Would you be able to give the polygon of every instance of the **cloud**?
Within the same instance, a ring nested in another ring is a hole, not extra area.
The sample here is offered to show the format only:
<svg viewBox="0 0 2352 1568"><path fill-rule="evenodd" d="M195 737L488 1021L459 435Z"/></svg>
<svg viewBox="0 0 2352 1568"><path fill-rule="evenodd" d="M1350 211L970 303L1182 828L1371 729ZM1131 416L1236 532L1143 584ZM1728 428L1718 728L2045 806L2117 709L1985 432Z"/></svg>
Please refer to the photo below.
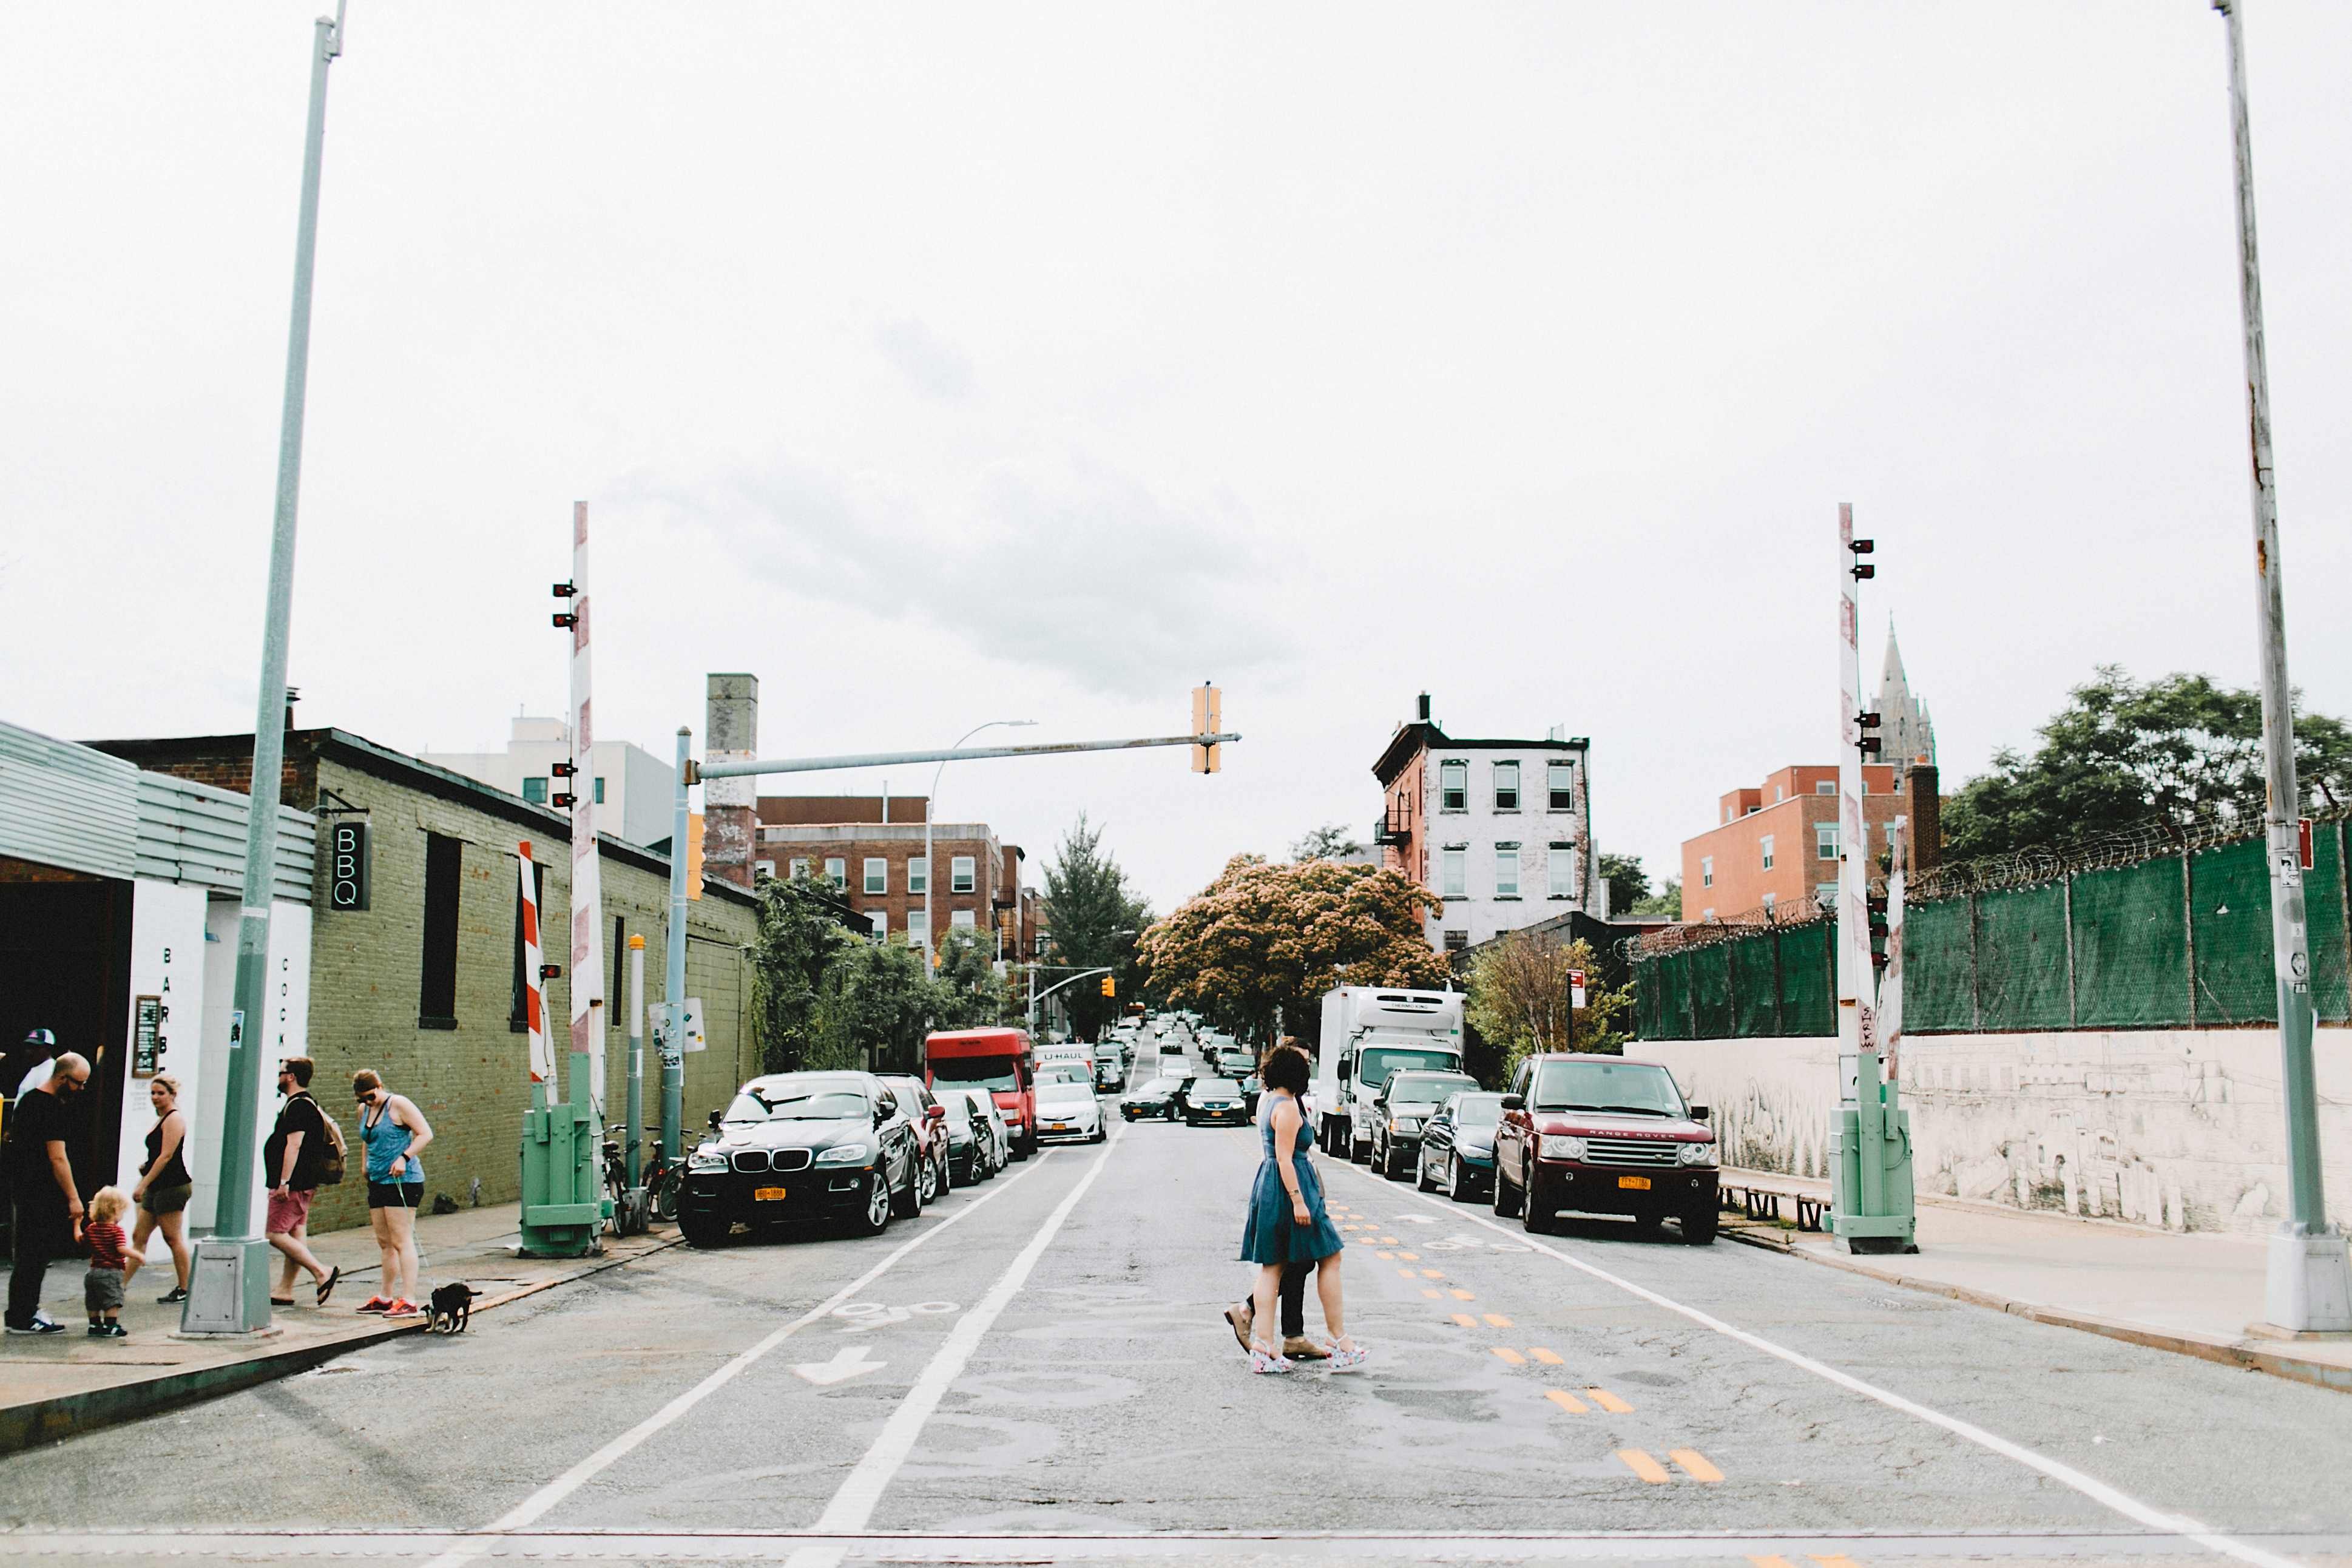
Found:
<svg viewBox="0 0 2352 1568"><path fill-rule="evenodd" d="M919 319L909 317L886 321L877 326L873 338L883 356L919 391L942 401L956 402L968 398L974 390L974 370L968 354Z"/></svg>
<svg viewBox="0 0 2352 1568"><path fill-rule="evenodd" d="M1049 461L988 465L948 505L928 505L873 480L848 480L793 460L688 481L650 479L633 487L644 499L713 532L760 577L796 595L940 627L996 659L1057 672L1095 691L1146 698L1290 660L1300 599L1253 542L1265 532L1243 517L1193 514L1170 506L1141 482L1075 456Z"/></svg>

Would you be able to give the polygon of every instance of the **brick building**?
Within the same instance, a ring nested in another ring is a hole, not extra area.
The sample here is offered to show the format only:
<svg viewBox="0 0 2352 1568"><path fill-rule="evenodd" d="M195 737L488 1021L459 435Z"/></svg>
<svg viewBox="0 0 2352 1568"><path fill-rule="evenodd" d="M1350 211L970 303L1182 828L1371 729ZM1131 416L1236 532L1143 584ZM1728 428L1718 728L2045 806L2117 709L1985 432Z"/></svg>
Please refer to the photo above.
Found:
<svg viewBox="0 0 2352 1568"><path fill-rule="evenodd" d="M1374 832L1385 867L1402 871L1444 900L1444 911L1424 922L1433 947L1462 951L1496 935L1576 910L1606 920L1606 884L1597 878L1591 852L1586 740L1559 734L1544 740L1464 739L1448 735L1432 718L1430 697L1421 694L1416 721L1399 726L1372 769L1385 794L1385 811Z"/></svg>
<svg viewBox="0 0 2352 1568"><path fill-rule="evenodd" d="M286 1047L318 1061L320 1096L352 1131L347 1084L353 1069L372 1066L423 1109L436 1135L425 1161L431 1195L493 1203L519 1196L519 1136L529 1097L528 1037L521 1019L519 843L528 841L539 868L543 930L569 928L569 817L337 729L291 731L287 739L283 799L317 818L319 844L309 935L307 1025ZM687 1112L722 1104L759 1064L751 1016L751 974L746 950L757 934L756 900L745 891L712 882L688 908L688 987L705 1003L707 1050L686 1057ZM668 859L601 834L608 1114L616 1117L626 1070L626 937L646 937L646 999L662 999ZM95 747L153 773L194 780L243 795L249 790L250 735L100 742ZM330 898L328 844L340 825L363 826L364 899ZM321 1192L312 1223L320 1230L364 1223L364 1184L350 1179ZM545 987L560 1051L574 975L564 973ZM210 1157L199 1138L195 1160Z"/></svg>
<svg viewBox="0 0 2352 1568"><path fill-rule="evenodd" d="M1836 765L1797 764L1769 773L1759 787L1735 789L1720 798L1716 826L1685 842L1682 854L1682 916L1686 922L1734 918L1832 896L1837 879L1839 826ZM1864 765L1864 823L1880 854L1895 816L1909 817L1907 861L1914 867L1934 864L1940 844L1940 805L1936 767L1914 761L1906 771L1905 788L1898 792L1893 765Z"/></svg>
<svg viewBox="0 0 2352 1568"><path fill-rule="evenodd" d="M922 796L760 796L755 867L762 874L789 879L804 876L828 880L881 938L898 937L916 946L927 945L925 823L929 802ZM929 894L930 908L943 930L962 927L992 933L999 957L1026 963L1034 952L1035 900L1023 897L1021 868L1025 854L1018 846L1004 845L985 824L940 823L929 828L940 879Z"/></svg>

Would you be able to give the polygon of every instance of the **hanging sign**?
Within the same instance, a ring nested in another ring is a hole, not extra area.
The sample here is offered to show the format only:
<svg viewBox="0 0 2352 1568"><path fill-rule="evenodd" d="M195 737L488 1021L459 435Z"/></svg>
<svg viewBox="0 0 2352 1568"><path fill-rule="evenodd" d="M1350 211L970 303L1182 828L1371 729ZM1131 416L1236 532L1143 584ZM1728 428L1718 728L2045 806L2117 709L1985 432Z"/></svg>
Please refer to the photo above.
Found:
<svg viewBox="0 0 2352 1568"><path fill-rule="evenodd" d="M370 887L369 826L363 822L335 820L329 829L329 909L339 911L364 911L370 908Z"/></svg>
<svg viewBox="0 0 2352 1568"><path fill-rule="evenodd" d="M157 1074L163 1044L160 1030L164 1015L161 995L142 995L134 998L135 1016L132 1051L132 1077L148 1079Z"/></svg>

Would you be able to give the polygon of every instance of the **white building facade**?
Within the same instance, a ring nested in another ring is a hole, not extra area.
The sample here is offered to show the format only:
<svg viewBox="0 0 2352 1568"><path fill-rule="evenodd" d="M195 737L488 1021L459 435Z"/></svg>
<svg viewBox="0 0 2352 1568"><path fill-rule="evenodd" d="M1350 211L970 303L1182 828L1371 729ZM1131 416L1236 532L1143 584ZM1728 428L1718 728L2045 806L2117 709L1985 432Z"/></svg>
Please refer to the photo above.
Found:
<svg viewBox="0 0 2352 1568"><path fill-rule="evenodd" d="M576 782L592 792L599 807L598 827L638 847L649 847L671 837L676 771L673 765L629 742L596 742ZM555 764L571 759L570 729L563 719L519 716L512 720L509 742L504 752L465 753L424 752L421 760L482 782L539 805L548 805L553 795L566 792L567 781L553 773Z"/></svg>
<svg viewBox="0 0 2352 1568"><path fill-rule="evenodd" d="M1466 739L1449 736L1432 720L1424 693L1417 720L1400 727L1374 769L1387 800L1376 834L1387 867L1402 871L1443 900L1444 911L1425 921L1425 932L1435 949L1457 952L1505 932L1576 910L1608 919L1606 883L1597 874L1591 848L1587 740L1555 732L1545 740Z"/></svg>

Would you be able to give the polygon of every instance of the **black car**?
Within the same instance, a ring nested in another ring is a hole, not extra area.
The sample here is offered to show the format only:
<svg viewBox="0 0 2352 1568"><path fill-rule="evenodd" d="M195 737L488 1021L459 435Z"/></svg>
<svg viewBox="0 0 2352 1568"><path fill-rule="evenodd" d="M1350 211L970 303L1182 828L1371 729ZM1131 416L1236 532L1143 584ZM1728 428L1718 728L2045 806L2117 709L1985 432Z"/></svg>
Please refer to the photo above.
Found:
<svg viewBox="0 0 2352 1568"><path fill-rule="evenodd" d="M1194 1081L1186 1096L1182 1116L1188 1127L1210 1124L1247 1125L1250 1113L1240 1086L1229 1078L1214 1077Z"/></svg>
<svg viewBox="0 0 2352 1568"><path fill-rule="evenodd" d="M1119 1101L1119 1110L1124 1120L1131 1122L1145 1118L1174 1121L1181 1114L1182 1097L1192 1079L1171 1077L1155 1077Z"/></svg>
<svg viewBox="0 0 2352 1568"><path fill-rule="evenodd" d="M858 1234L879 1235L894 1215L909 1218L919 1212L922 1158L909 1107L875 1075L862 1072L801 1072L761 1076L747 1082L726 1110L711 1112L710 1132L690 1155L678 1205L683 1239L698 1248L723 1246L738 1222L759 1226L792 1221L845 1220Z"/></svg>
<svg viewBox="0 0 2352 1568"><path fill-rule="evenodd" d="M1444 1102L1456 1093L1480 1091L1478 1080L1457 1071L1401 1070L1391 1074L1374 1099L1370 1159L1373 1168L1391 1180L1402 1179L1417 1163L1423 1123Z"/></svg>
<svg viewBox="0 0 2352 1568"><path fill-rule="evenodd" d="M992 1178L998 1167L992 1145L993 1131L988 1121L975 1115L970 1099L962 1093L950 1092L938 1097L938 1102L943 1107L950 1182L969 1185Z"/></svg>
<svg viewBox="0 0 2352 1568"><path fill-rule="evenodd" d="M1493 1179L1495 1162L1494 1138L1501 1113L1501 1093L1479 1091L1453 1094L1425 1124L1416 1167L1416 1186L1425 1193L1441 1187L1456 1202L1468 1201L1487 1191Z"/></svg>

